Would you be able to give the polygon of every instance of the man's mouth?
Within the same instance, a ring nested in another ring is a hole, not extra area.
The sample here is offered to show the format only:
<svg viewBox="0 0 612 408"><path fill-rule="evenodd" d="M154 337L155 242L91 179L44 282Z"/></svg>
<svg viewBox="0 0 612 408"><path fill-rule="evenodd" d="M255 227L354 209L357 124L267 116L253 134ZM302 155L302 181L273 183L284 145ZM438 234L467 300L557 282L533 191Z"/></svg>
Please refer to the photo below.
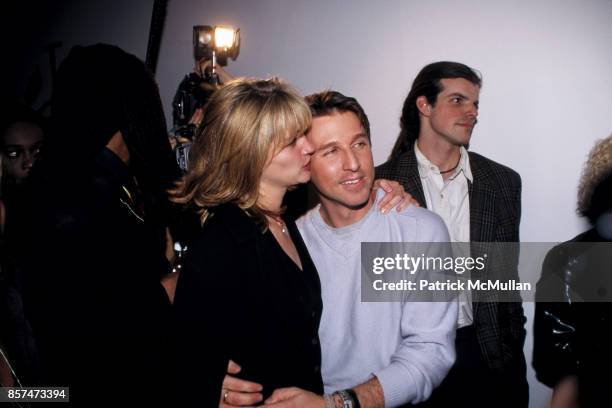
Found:
<svg viewBox="0 0 612 408"><path fill-rule="evenodd" d="M352 186L350 185L355 185L359 183L364 180L364 177L357 177L359 178L355 178L348 180L343 181L339 184L345 185Z"/></svg>

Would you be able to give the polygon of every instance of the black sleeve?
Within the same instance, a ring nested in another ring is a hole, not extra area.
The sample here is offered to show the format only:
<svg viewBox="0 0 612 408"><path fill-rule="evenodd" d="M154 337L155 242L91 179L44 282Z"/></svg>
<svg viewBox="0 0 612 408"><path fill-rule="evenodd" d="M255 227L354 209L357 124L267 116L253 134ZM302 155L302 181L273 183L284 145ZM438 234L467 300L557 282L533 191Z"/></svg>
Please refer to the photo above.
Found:
<svg viewBox="0 0 612 408"><path fill-rule="evenodd" d="M235 325L240 325L236 296L240 296L236 285L231 285L230 280L240 281L236 275L241 270L239 255L226 235L213 237L199 237L188 251L184 267L178 280L174 306L176 352L175 369L177 384L175 385L176 399L183 406L214 407L218 405L221 393L222 382L227 370L232 341L236 335Z"/></svg>
<svg viewBox="0 0 612 408"><path fill-rule="evenodd" d="M565 376L576 374L577 370L577 357L575 353L576 331L576 323L571 303L565 302L540 302L540 300L559 298L564 292L564 280L560 273L566 257L561 250L554 248L547 255L543 264L541 277L537 285L534 325L534 340L533 365L537 379L548 386L553 387Z"/></svg>

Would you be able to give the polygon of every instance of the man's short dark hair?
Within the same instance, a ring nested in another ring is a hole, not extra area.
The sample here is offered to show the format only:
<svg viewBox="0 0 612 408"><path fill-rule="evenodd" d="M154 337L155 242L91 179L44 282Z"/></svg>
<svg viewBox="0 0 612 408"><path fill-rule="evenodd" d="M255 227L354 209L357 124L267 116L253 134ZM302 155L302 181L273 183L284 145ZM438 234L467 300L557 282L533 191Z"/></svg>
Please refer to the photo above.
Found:
<svg viewBox="0 0 612 408"><path fill-rule="evenodd" d="M335 113L352 112L357 116L369 140L371 141L369 120L362 107L355 98L346 96L339 92L330 90L326 90L324 91L308 95L305 99L310 108L313 118L329 115Z"/></svg>
<svg viewBox="0 0 612 408"><path fill-rule="evenodd" d="M440 81L444 79L463 78L478 86L482 86L482 80L481 76L477 71L462 63L446 61L441 61L430 64L424 67L418 74L414 80L410 91L404 102L400 122L400 133L393 148L390 159L398 157L402 154L410 149L418 137L420 129L420 119L416 101L419 96L425 96L429 104L434 106L438 95L443 89Z"/></svg>

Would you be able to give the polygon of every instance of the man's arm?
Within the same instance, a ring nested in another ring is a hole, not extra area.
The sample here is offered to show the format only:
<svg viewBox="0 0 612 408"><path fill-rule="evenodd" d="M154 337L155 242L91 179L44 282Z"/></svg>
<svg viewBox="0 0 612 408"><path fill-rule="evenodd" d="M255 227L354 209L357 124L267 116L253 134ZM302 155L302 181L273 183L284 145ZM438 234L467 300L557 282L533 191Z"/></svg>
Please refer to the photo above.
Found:
<svg viewBox="0 0 612 408"><path fill-rule="evenodd" d="M450 369L455 359L455 349L454 344L458 310L458 303L454 298L449 301L441 301L433 297L428 302L423 298L424 294L407 293L401 305L400 332L401 339L390 359L387 366L373 372L382 387L386 406L398 406L407 403L418 403L428 399L434 388L440 384ZM422 243L417 250L419 254L423 251L427 257L439 257L443 259L449 254L450 248L448 244L450 240L448 232L441 218L437 215L427 211L420 218L416 241ZM415 278L431 279L436 271L422 270ZM419 296L418 300L411 297ZM428 294L434 296L433 292Z"/></svg>
<svg viewBox="0 0 612 408"><path fill-rule="evenodd" d="M278 389L265 401L265 405L271 408L291 408L306 407L344 408L344 400L347 399L353 400L353 407L370 408L384 408L385 404L383 390L381 385L377 378L373 377L372 379L349 390L342 390L345 392L335 392L330 395L321 396L295 387ZM354 401L355 396L358 401Z"/></svg>
<svg viewBox="0 0 612 408"><path fill-rule="evenodd" d="M362 408L377 408L385 406L384 394L382 386L379 381L377 377L373 377L373 378L362 384L357 386L353 389L358 397L359 403Z"/></svg>

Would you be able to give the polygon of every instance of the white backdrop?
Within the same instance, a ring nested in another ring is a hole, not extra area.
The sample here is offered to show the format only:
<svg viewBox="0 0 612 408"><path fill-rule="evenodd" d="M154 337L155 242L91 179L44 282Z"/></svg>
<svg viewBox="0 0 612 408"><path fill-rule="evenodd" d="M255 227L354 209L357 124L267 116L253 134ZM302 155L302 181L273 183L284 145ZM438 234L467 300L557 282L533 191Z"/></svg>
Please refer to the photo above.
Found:
<svg viewBox="0 0 612 408"><path fill-rule="evenodd" d="M375 163L381 163L387 157L397 135L400 110L412 80L422 65L438 60L457 60L480 70L484 76L479 123L474 132L471 149L518 170L523 180L523 214L521 230L522 241L564 241L582 231L586 225L574 214L576 187L583 161L594 141L612 133L612 0L572 1L568 0L512 1L468 0L464 1L362 0L170 0L157 74L169 124L172 97L180 80L192 67L192 26L203 24L229 24L240 28L242 36L241 55L226 68L233 74L262 77L277 75L291 82L305 94L330 87L358 98L369 115L372 126ZM57 39L65 41L59 56L65 55L71 45L104 42L116 44L144 59L153 1L142 0L127 2L97 0L86 2L58 1L45 7L57 16L34 29L39 35L16 60L32 64L37 61L46 73L46 58L36 46ZM536 381L530 367L531 407L544 407L551 392ZM531 358L531 332L533 304L526 304L528 338L525 348L529 366ZM11 86L18 90L23 86L26 70Z"/></svg>

